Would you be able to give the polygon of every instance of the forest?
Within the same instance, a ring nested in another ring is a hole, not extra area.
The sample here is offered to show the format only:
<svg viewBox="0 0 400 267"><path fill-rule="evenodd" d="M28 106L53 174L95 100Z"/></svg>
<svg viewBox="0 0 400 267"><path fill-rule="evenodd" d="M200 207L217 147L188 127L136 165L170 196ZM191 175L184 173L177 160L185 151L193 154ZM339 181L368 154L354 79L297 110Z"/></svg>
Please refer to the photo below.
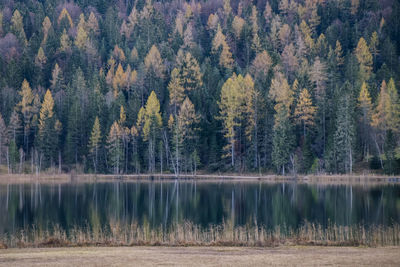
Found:
<svg viewBox="0 0 400 267"><path fill-rule="evenodd" d="M0 173L70 172L123 174L142 173L168 173L179 174L203 172L302 174L362 173L366 171L384 174L400 174L400 2L396 0L197 0L129 0L42 0L1 0L0 9Z"/></svg>

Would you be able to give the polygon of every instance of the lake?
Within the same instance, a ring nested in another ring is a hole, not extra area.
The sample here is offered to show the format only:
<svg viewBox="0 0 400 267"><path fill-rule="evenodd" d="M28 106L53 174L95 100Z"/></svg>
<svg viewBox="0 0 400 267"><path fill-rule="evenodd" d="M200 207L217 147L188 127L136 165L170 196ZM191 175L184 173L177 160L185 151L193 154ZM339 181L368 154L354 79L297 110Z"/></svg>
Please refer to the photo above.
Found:
<svg viewBox="0 0 400 267"><path fill-rule="evenodd" d="M135 222L141 225L145 224L151 227L166 227L172 224L187 221L206 227L212 224L230 223L236 226L257 225L272 229L278 225L297 229L306 221L324 226L329 224L346 225L389 225L400 222L400 184L393 184L369 186L365 185L328 185L285 183L218 181L199 181L189 180L151 181L147 180L86 183L41 184L37 183L0 185L0 234L15 233L23 229L28 230L34 226L40 229L45 229L57 225L67 230L77 226L106 227L112 222L127 224Z"/></svg>

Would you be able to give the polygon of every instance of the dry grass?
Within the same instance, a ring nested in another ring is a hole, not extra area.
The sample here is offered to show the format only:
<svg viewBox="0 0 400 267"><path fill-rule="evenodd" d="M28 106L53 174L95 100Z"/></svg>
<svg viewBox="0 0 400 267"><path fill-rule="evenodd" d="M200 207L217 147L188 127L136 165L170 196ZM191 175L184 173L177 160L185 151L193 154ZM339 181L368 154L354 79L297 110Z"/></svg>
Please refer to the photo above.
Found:
<svg viewBox="0 0 400 267"><path fill-rule="evenodd" d="M0 237L0 243L7 247L57 247L80 246L170 246L242 246L265 247L274 247L282 245L304 245L333 246L400 246L400 228L398 224L386 227L374 226L367 228L360 226L341 226L331 225L326 228L317 225L306 223L297 230L278 227L271 231L256 226L248 227L232 227L226 224L211 226L204 228L189 222L185 222L166 229L160 227L155 229L148 226L135 223L129 225L111 224L105 229L75 228L68 232L58 227L47 230L31 229L27 232L23 231L16 235Z"/></svg>
<svg viewBox="0 0 400 267"><path fill-rule="evenodd" d="M400 183L400 176L390 176L370 174L338 175L300 175L296 177L289 176L269 175L247 174L231 174L226 173L222 174L201 174L197 175L183 174L177 178L183 180L195 180L199 182L215 183L228 182L253 182L274 183L291 182L311 184L358 184L369 185L393 183ZM175 180L177 177L173 174L137 174L117 175L100 174L96 175L90 174L47 174L43 173L38 176L31 174L0 174L0 184L20 184L35 183L50 184L69 183L106 182L115 181L134 182L139 181L144 182L168 180Z"/></svg>
<svg viewBox="0 0 400 267"><path fill-rule="evenodd" d="M142 247L95 247L73 248L36 248L0 250L0 266L129 266L152 266L156 265L179 266L304 266L320 266L324 265L339 266L400 266L400 247L367 248L357 247L346 247L284 246L273 248L223 247Z"/></svg>

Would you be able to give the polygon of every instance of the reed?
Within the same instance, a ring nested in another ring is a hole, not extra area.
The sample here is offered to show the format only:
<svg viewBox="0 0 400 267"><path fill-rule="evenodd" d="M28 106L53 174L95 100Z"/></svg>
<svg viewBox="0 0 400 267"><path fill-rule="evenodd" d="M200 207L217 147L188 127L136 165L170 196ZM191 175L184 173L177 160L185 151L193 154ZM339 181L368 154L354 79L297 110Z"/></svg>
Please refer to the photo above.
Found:
<svg viewBox="0 0 400 267"><path fill-rule="evenodd" d="M105 228L92 229L88 227L75 227L67 232L58 226L43 230L33 227L27 231L22 231L14 235L4 235L0 237L0 248L15 247L53 247L76 246L134 246L141 245L156 246L160 245L167 246L250 246L267 247L283 245L309 245L332 246L400 246L400 224L395 224L388 226L371 226L367 228L363 226L342 226L331 224L327 227L306 222L299 228L295 230L284 226L270 230L260 226L241 226L233 227L229 224L211 225L207 228L201 227L190 222L184 222L165 228L161 227L153 228L146 224L140 225L136 223L125 225L117 223L111 223Z"/></svg>

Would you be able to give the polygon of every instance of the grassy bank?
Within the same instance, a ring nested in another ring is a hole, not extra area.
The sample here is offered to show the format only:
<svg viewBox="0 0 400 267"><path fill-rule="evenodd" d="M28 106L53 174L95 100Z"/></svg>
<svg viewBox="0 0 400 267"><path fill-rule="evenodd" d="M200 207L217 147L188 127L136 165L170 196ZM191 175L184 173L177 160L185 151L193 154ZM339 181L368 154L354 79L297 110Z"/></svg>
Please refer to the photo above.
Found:
<svg viewBox="0 0 400 267"><path fill-rule="evenodd" d="M153 246L241 246L270 247L284 245L309 245L332 246L400 246L400 225L384 226L372 226L368 228L361 226L343 226L331 225L325 228L321 226L307 223L296 230L280 227L270 231L262 227L232 227L226 224L216 225L205 228L200 227L189 222L185 222L166 229L161 227L154 229L147 226L141 226L136 223L124 226L117 224L112 224L105 229L74 228L68 232L58 227L47 230L41 230L33 228L28 231L23 231L15 235L1 236L1 243L4 248L21 247L58 247L81 246L136 246L140 245Z"/></svg>
<svg viewBox="0 0 400 267"><path fill-rule="evenodd" d="M129 174L123 175L101 174L59 174L43 173L37 176L33 174L0 174L0 184L19 183L37 183L35 182L45 183L98 182L121 181L157 181L166 180L164 181L179 179L183 180L190 179L194 179L198 181L205 181L210 182L217 181L218 183L226 181L255 182L259 181L272 183L283 182L287 182L329 184L347 184L351 183L356 184L375 184L400 183L400 176L390 176L370 174L336 175L308 175L288 176L270 175L246 174L234 174L230 173L210 174L199 174L195 175L189 174L183 174L177 177L173 174Z"/></svg>

